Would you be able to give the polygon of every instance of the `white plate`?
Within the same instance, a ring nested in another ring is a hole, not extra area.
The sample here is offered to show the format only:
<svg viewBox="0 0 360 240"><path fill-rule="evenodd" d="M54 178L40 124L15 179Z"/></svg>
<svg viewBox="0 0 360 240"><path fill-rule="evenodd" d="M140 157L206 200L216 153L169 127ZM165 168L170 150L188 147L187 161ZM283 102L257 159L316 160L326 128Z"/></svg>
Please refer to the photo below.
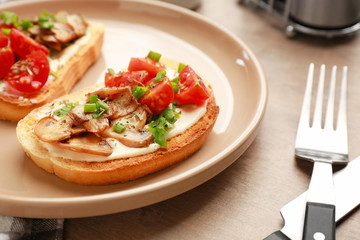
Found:
<svg viewBox="0 0 360 240"><path fill-rule="evenodd" d="M189 10L155 1L16 1L0 5L0 10L14 11L22 18L29 18L40 14L43 8L51 12L63 10L73 13L83 13L88 19L106 23L105 39L100 59L91 68L73 90L78 90L92 83L103 80L106 69L110 67L116 70L126 67L130 58L145 56L149 50L160 52L165 57L189 64L212 85L220 111L219 117L209 138L203 147L191 157L171 167L159 172L128 183L96 187L82 186L66 182L42 170L26 157L15 136L16 124L4 121L0 122L1 159L0 164L0 214L40 218L68 218L101 215L124 211L148 205L173 197L197 186L213 177L234 162L248 147L254 139L266 107L267 95L267 84L259 62L248 47L238 38L220 26Z"/></svg>

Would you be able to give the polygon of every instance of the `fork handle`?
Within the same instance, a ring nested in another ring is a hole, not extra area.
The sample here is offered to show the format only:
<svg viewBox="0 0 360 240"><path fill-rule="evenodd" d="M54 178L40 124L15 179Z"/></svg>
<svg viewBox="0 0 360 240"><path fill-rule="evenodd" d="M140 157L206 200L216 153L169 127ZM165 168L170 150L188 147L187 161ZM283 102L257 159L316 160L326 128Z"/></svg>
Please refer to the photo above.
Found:
<svg viewBox="0 0 360 240"><path fill-rule="evenodd" d="M330 204L317 203L313 202L307 202L306 207L304 226L303 236L303 240L335 240L335 229L336 225L335 220L335 206Z"/></svg>

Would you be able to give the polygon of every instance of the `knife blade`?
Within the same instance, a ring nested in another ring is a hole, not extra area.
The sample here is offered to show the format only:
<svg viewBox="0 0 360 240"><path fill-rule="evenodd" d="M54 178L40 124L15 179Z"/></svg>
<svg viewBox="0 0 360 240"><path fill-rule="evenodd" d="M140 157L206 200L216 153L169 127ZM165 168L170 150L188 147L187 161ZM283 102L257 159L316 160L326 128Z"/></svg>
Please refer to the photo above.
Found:
<svg viewBox="0 0 360 240"><path fill-rule="evenodd" d="M351 184L353 183L360 182L360 156L349 162L349 164L344 168L338 171L334 175L334 184L336 205L335 220L338 221L354 208L360 204L360 187L356 184ZM284 206L280 211L285 223L284 227L280 230L273 233L263 240L301 240L303 231L307 191L305 192Z"/></svg>

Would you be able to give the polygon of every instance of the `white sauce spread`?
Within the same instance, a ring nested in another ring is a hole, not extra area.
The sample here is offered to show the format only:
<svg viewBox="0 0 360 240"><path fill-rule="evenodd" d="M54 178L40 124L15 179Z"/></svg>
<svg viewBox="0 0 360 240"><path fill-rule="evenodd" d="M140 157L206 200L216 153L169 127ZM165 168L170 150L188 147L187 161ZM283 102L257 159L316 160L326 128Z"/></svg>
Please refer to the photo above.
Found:
<svg viewBox="0 0 360 240"><path fill-rule="evenodd" d="M105 161L115 159L131 157L138 156L153 152L159 149L161 147L155 143L143 148L134 148L128 147L124 145L117 140L112 138L107 138L106 140L113 149L113 153L108 157L91 154L77 152L65 149L59 147L55 144L39 141L53 156L65 158L73 160L86 161L92 162L95 161ZM197 122L206 112L206 103L204 106L195 108L187 109L180 109L181 113L179 118L175 123L173 128L169 131L167 135L167 139L175 136L184 132ZM38 117L43 116L42 117L50 115L49 108L42 112L38 112Z"/></svg>

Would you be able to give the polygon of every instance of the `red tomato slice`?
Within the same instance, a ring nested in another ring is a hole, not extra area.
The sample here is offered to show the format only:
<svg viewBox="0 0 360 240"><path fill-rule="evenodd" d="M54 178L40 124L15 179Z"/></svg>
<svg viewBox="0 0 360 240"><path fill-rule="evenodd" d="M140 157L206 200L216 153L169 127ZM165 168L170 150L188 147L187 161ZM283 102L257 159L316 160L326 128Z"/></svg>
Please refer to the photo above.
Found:
<svg viewBox="0 0 360 240"><path fill-rule="evenodd" d="M5 79L9 86L8 91L15 93L17 91L23 93L33 93L39 91L45 84L48 78L50 71L49 62L46 55L41 50L31 52L27 57L18 61L12 66L8 74ZM11 90L15 89L15 91L11 91Z"/></svg>
<svg viewBox="0 0 360 240"><path fill-rule="evenodd" d="M7 36L0 31L0 48L7 47L8 45L9 40Z"/></svg>
<svg viewBox="0 0 360 240"><path fill-rule="evenodd" d="M123 72L112 74L111 74L107 72L105 75L105 86L110 87L119 87L128 86L133 87L137 85L142 85L138 83L141 83L145 85L145 84L148 80L148 73L145 71L135 71L131 72Z"/></svg>
<svg viewBox="0 0 360 240"><path fill-rule="evenodd" d="M129 71L147 71L149 75L149 79L151 79L156 76L157 73L161 71L166 69L164 65L161 63L147 57L143 58L131 58L128 68Z"/></svg>
<svg viewBox="0 0 360 240"><path fill-rule="evenodd" d="M0 79L3 79L8 73L9 72L11 67L14 63L14 55L12 49L8 47L6 47L0 49Z"/></svg>
<svg viewBox="0 0 360 240"><path fill-rule="evenodd" d="M40 51L44 52L45 56L49 54L49 50L44 46L37 42L33 39L27 36L23 33L15 28L12 28L9 35L10 43L11 48L12 48L15 53L16 54L22 58L26 57L29 54L34 51L40 50Z"/></svg>
<svg viewBox="0 0 360 240"><path fill-rule="evenodd" d="M152 88L150 88L150 91L142 96L139 100L140 103L145 104L148 106L151 111L155 114L159 114L167 108L169 104L173 102L174 97L174 93L170 80L165 76L163 80L159 83L155 83L153 79L151 82L156 84L156 86Z"/></svg>
<svg viewBox="0 0 360 240"><path fill-rule="evenodd" d="M180 85L179 92L175 94L175 101L178 105L191 104L195 104L198 106L202 106L209 97L209 94L207 89L201 78L200 78L190 66L186 66L179 75L180 83Z"/></svg>

